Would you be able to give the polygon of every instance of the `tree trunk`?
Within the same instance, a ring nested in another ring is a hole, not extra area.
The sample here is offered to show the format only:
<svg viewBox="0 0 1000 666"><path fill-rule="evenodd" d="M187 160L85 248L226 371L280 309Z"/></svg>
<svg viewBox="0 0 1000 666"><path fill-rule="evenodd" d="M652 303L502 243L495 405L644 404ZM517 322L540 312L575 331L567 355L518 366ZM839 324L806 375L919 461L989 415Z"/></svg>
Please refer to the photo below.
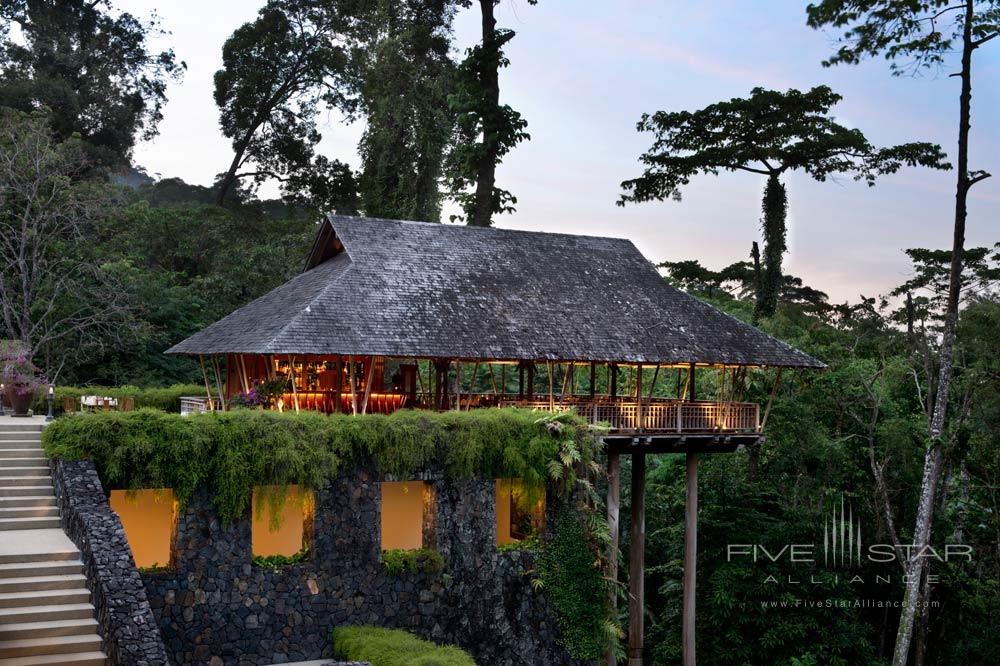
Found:
<svg viewBox="0 0 1000 666"><path fill-rule="evenodd" d="M776 310L782 281L782 257L786 250L786 228L787 198L785 188L779 180L777 173L772 173L768 178L762 204L763 216L763 266L760 272L759 288L755 304L754 319L773 316Z"/></svg>
<svg viewBox="0 0 1000 666"><path fill-rule="evenodd" d="M483 57L479 74L483 97L484 110L482 121L483 127L482 148L477 167L476 188L472 214L468 218L469 226L491 227L494 202L495 174L498 148L495 116L498 112L499 102L499 59L494 10L494 0L480 0L482 20Z"/></svg>
<svg viewBox="0 0 1000 666"><path fill-rule="evenodd" d="M929 423L929 445L926 451L921 491L913 537L913 547L910 553L907 569L909 575L905 588L899 625L893 659L893 666L906 666L911 642L916 611L920 599L925 560L921 555L929 543L937 485L941 475L943 455L941 439L945 421L953 370L953 353L960 296L968 191L971 186L968 164L968 144L971 110L971 65L973 45L972 25L974 16L974 0L966 0L961 71L960 116L958 144L956 202L948 300L941 352L939 374L933 411Z"/></svg>

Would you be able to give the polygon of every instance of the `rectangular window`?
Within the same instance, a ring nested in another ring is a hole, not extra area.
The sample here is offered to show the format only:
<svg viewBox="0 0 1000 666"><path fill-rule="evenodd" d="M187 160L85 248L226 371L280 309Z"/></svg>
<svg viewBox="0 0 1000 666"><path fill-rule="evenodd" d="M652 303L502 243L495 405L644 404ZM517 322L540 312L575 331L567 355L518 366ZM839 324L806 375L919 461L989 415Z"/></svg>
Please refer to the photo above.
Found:
<svg viewBox="0 0 1000 666"><path fill-rule="evenodd" d="M141 568L170 566L171 543L177 518L177 504L172 489L143 489L135 491L111 490L110 506L119 516L137 566Z"/></svg>
<svg viewBox="0 0 1000 666"><path fill-rule="evenodd" d="M544 488L530 488L520 479L496 479L496 490L497 545L507 545L538 534L544 522L545 504Z"/></svg>
<svg viewBox="0 0 1000 666"><path fill-rule="evenodd" d="M424 525L425 497L428 493L427 483L420 481L409 481L405 482L381 482L381 550L402 549L418 549L424 547Z"/></svg>
<svg viewBox="0 0 1000 666"><path fill-rule="evenodd" d="M282 488L274 486L254 488L252 502L252 555L263 557L278 555L290 557L300 552L305 544L305 536L311 532L311 522L313 518L313 494L294 486L288 486L283 493Z"/></svg>

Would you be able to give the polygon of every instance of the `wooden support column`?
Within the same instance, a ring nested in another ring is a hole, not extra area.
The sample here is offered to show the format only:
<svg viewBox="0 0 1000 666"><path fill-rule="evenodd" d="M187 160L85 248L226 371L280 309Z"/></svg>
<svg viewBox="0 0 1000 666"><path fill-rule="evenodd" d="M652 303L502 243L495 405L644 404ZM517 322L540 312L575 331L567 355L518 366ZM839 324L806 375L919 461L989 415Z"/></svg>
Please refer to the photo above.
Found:
<svg viewBox="0 0 1000 666"><path fill-rule="evenodd" d="M217 356L212 356L212 363L216 380L217 389L219 401L219 410L223 411L227 410L224 394L223 383L219 362ZM227 367L227 374L229 370Z"/></svg>
<svg viewBox="0 0 1000 666"><path fill-rule="evenodd" d="M607 516L610 536L608 559L609 577L612 583L609 593L609 603L614 615L614 611L617 607L617 590L619 551L619 523L620 501L620 454L608 452L608 461ZM616 666L617 662L614 654L614 641L611 641L605 653L605 666ZM592 364L592 374L596 365Z"/></svg>
<svg viewBox="0 0 1000 666"><path fill-rule="evenodd" d="M300 407L296 384L296 377L294 369L294 357L288 354L289 370L289 374L291 381L294 407L296 413L300 413Z"/></svg>
<svg viewBox="0 0 1000 666"><path fill-rule="evenodd" d="M636 369L635 393L637 406L636 407L636 413L637 417L636 422L637 429L641 432L644 428L644 413L642 396L643 364L638 364Z"/></svg>
<svg viewBox="0 0 1000 666"><path fill-rule="evenodd" d="M688 452L686 456L686 475L685 542L683 572L682 647L682 666L695 666L696 662L696 575L697 541L698 491L698 471L699 457L697 453Z"/></svg>
<svg viewBox="0 0 1000 666"><path fill-rule="evenodd" d="M532 400L534 397L534 362L529 362L527 366L527 378L526 395L527 399Z"/></svg>
<svg viewBox="0 0 1000 666"><path fill-rule="evenodd" d="M618 370L618 365L613 363L609 365L609 394L612 399L617 398Z"/></svg>
<svg viewBox="0 0 1000 666"><path fill-rule="evenodd" d="M594 360L590 364L590 373L589 396L592 402L595 398L596 392L596 370L597 364Z"/></svg>
<svg viewBox="0 0 1000 666"><path fill-rule="evenodd" d="M629 573L629 623L628 646L628 666L643 666L644 635L643 619L644 613L644 553L645 531L645 453L640 452L632 455L631 508L630 560Z"/></svg>
<svg viewBox="0 0 1000 666"><path fill-rule="evenodd" d="M333 400L333 409L334 413L340 413L342 410L341 397L343 386L343 361L341 357L338 357L334 364L334 378L333 387L334 391Z"/></svg>
<svg viewBox="0 0 1000 666"><path fill-rule="evenodd" d="M203 355L199 355L199 359L205 386L207 398L209 402L208 405L210 410L214 409L213 404L215 401L212 394Z"/></svg>

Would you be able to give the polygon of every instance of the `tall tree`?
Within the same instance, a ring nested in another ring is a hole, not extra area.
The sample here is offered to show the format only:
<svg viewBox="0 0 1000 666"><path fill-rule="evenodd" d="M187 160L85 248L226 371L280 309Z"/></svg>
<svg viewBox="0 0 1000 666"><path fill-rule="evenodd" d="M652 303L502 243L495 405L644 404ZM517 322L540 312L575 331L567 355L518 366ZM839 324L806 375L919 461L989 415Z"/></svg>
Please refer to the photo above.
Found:
<svg viewBox="0 0 1000 666"><path fill-rule="evenodd" d="M512 30L497 28L494 9L500 0L478 0L481 16L482 43L468 51L465 59L459 67L457 89L449 99L451 108L457 115L456 139L446 164L446 175L452 195L464 212L452 219L464 219L469 225L491 227L493 214L513 212L516 199L510 192L496 186L496 167L513 147L530 137L526 131L527 123L518 112L500 102L499 71L510 64L502 49L516 35ZM459 6L472 7L474 0L459 0ZM528 0L528 4L537 4L537 0Z"/></svg>
<svg viewBox="0 0 1000 666"><path fill-rule="evenodd" d="M926 143L910 143L879 149L872 146L860 130L848 128L835 122L829 111L842 97L823 85L804 92L792 89L785 93L755 87L748 98L716 103L694 112L659 112L642 115L637 130L655 134L651 149L639 157L647 168L640 177L622 182L624 192L617 204L681 199L680 189L696 174L718 175L720 170L755 173L767 177L762 204L764 248L760 284L756 301L755 318L773 316L782 284L782 258L785 252L787 193L781 178L788 171L801 170L819 182L838 174L848 174L873 186L877 175L896 172L903 164L947 168L939 146Z"/></svg>
<svg viewBox="0 0 1000 666"><path fill-rule="evenodd" d="M51 122L58 138L64 139L78 133L88 145L91 160L103 165L119 166L128 164L136 140L155 137L165 101L168 82L179 77L186 65L177 61L172 50L153 52L148 49L147 36L160 33L154 16L146 22L126 12L117 12L107 0L0 0L0 104L29 112L41 105L51 109ZM17 25L19 38L12 38L9 28Z"/></svg>
<svg viewBox="0 0 1000 666"><path fill-rule="evenodd" d="M359 145L363 166L359 177L360 203L365 215L436 222L440 220L442 198L440 184L444 156L454 123L447 99L454 76L454 65L449 56L452 19L456 8L451 0L408 0L397 3L381 3L375 12L373 34L367 39L369 47L359 51L362 111L368 123Z"/></svg>
<svg viewBox="0 0 1000 666"><path fill-rule="evenodd" d="M219 178L216 203L223 204L237 183L244 180L257 185L270 179L279 181L286 196L312 200L317 205L353 210L356 184L347 165L315 154L315 145L322 139L315 120L321 108L350 112L354 106L354 88L350 68L353 33L358 23L352 3L334 3L323 0L269 0L255 20L239 27L223 45L223 68L215 74L215 101L220 110L220 122L224 135L232 140L234 155L228 168Z"/></svg>
<svg viewBox="0 0 1000 666"><path fill-rule="evenodd" d="M115 343L129 321L129 304L122 299L123 290L101 258L92 252L94 239L112 207L111 191L104 181L84 178L91 168L80 140L73 138L60 142L52 136L47 115L39 111L31 115L0 107L0 338L18 338L34 356L45 358L50 379L55 377L69 356Z"/></svg>
<svg viewBox="0 0 1000 666"><path fill-rule="evenodd" d="M815 28L833 27L842 31L839 50L823 65L854 64L869 56L883 55L892 62L892 72L897 75L944 66L949 55L957 51L960 55L959 70L952 75L960 80L958 130L957 177L948 299L941 344L936 401L928 423L929 442L926 453L921 491L908 566L909 578L906 586L893 659L894 666L905 666L909 653L925 562L922 554L930 539L937 485L942 472L943 440L952 377L955 339L962 285L962 270L968 194L973 185L991 176L988 172L969 168L969 136L971 125L972 74L973 55L978 49L1000 35L1000 0L823 0L807 7L808 24Z"/></svg>

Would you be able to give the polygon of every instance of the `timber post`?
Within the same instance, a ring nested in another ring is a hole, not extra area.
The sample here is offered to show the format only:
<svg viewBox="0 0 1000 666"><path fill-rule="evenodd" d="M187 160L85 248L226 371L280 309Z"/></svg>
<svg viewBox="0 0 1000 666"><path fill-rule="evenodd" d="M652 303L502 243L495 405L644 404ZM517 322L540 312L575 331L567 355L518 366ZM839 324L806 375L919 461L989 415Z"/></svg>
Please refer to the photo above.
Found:
<svg viewBox="0 0 1000 666"><path fill-rule="evenodd" d="M617 608L617 589L619 554L619 524L620 502L620 454L616 452L608 452L607 516L609 531L608 576L611 582L609 593L609 604L613 611ZM605 655L606 666L616 666L617 662L614 651L615 641L612 640L606 650Z"/></svg>
<svg viewBox="0 0 1000 666"><path fill-rule="evenodd" d="M645 531L645 452L638 452L632 455L630 556L629 579L630 596L629 603L628 666L643 666L644 635L643 621L644 611L644 553Z"/></svg>
<svg viewBox="0 0 1000 666"><path fill-rule="evenodd" d="M698 472L699 454L689 451L686 455L686 475L685 538L683 573L682 645L683 666L696 666L696 578L697 542L698 488Z"/></svg>

